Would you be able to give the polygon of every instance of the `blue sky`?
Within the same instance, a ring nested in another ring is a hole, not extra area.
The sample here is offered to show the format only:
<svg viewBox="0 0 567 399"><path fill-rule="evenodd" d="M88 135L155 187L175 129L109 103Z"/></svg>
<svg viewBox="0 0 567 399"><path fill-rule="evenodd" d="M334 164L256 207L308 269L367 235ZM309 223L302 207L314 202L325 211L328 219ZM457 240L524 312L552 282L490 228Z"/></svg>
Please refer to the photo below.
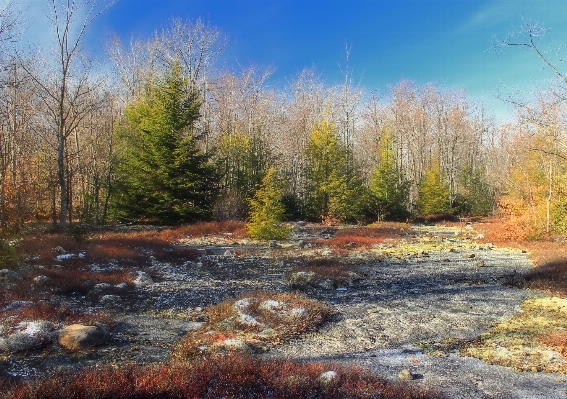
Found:
<svg viewBox="0 0 567 399"><path fill-rule="evenodd" d="M271 66L276 70L270 82L276 86L284 83L306 67L314 66L328 84L333 84L343 79L340 66L344 66L345 44L351 48L349 65L355 83L384 93L403 78L422 84L432 82L449 89L465 88L471 98L485 100L488 109L501 117L506 115L506 106L494 98L499 89L506 92L516 89L529 91L547 84L550 74L535 55L517 48L496 54L490 48L493 38L504 38L509 31L521 25L523 20L537 21L553 29L542 43L544 49L554 44L567 45L567 0L295 0L281 1L259 0L121 0L97 20L87 35L86 48L94 54L100 54L110 36L115 34L127 41L131 36L146 37L167 24L172 17L195 19L199 16L229 35L231 46L222 60L228 68L238 63L244 65ZM38 8L44 0L30 0L32 5L28 13L32 21L29 36L46 37L47 25L40 20L44 18Z"/></svg>

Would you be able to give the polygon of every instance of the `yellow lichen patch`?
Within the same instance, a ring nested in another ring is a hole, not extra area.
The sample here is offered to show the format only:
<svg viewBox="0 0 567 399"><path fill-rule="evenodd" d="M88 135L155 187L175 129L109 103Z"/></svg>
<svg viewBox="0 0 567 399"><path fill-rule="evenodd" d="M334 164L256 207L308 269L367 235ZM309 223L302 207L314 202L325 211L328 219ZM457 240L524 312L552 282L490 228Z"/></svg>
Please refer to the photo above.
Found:
<svg viewBox="0 0 567 399"><path fill-rule="evenodd" d="M567 331L567 300L555 297L525 300L521 305L522 313L504 322L498 324L490 331L481 335L461 348L461 355L475 357L488 363L511 367L520 371L537 371L567 373L567 360L564 356L566 343L564 338Z"/></svg>

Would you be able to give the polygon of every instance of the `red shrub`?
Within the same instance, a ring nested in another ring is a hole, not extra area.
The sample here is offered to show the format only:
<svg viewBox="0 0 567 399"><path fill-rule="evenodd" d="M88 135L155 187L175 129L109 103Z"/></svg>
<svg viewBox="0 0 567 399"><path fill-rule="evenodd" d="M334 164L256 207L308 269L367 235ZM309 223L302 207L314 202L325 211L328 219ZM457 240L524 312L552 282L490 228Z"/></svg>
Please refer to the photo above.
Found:
<svg viewBox="0 0 567 399"><path fill-rule="evenodd" d="M391 384L380 378L358 368L347 368L332 364L320 363L298 363L287 360L262 360L249 356L238 354L236 355L214 356L191 363L172 365L156 365L143 367L130 365L117 368L93 369L72 373L58 373L31 383L19 385L6 392L6 399L14 399L97 398L133 399L150 398L258 398L270 397L276 399L302 398L325 399L346 398L419 399L440 398L440 395L403 384ZM337 372L339 376L336 381L326 384L320 384L318 379L321 374L330 370Z"/></svg>

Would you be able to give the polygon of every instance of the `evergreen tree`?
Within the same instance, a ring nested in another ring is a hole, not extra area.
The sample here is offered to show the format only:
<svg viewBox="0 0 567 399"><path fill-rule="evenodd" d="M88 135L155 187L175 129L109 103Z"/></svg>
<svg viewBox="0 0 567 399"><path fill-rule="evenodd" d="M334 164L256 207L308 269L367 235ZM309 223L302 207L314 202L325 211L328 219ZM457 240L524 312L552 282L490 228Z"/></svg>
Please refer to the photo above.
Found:
<svg viewBox="0 0 567 399"><path fill-rule="evenodd" d="M289 235L290 229L281 225L285 215L285 209L282 202L283 192L282 183L278 180L276 168L272 167L267 170L260 186L256 192L253 198L249 201L251 210L250 217L250 221L247 225L247 229L251 236L256 239L270 240L277 239L286 239Z"/></svg>
<svg viewBox="0 0 567 399"><path fill-rule="evenodd" d="M340 221L355 220L359 218L361 211L361 202L364 192L363 184L352 166L346 161L351 158L346 147L339 138L336 127L324 120L310 133L310 139L305 154L307 162L307 167L305 173L307 190L305 199L307 216L313 219L334 220Z"/></svg>
<svg viewBox="0 0 567 399"><path fill-rule="evenodd" d="M451 214L452 210L450 202L450 193L449 186L443 182L442 175L440 171L439 165L434 163L431 168L427 171L420 184L419 189L417 206L419 214L423 216L427 216L437 214Z"/></svg>
<svg viewBox="0 0 567 399"><path fill-rule="evenodd" d="M181 67L178 63L157 83L148 83L144 97L126 107L123 123L119 127L118 135L121 146L121 158L118 170L119 182L115 199L115 204L120 216L127 220L143 220L168 224L185 222L210 218L212 205L217 195L218 175L215 167L208 162L208 156L200 152L192 132L193 124L199 117L200 100L197 92L189 89Z"/></svg>
<svg viewBox="0 0 567 399"><path fill-rule="evenodd" d="M475 170L471 167L467 167L460 174L461 192L453 202L453 207L458 209L459 214L471 216L487 216L494 209L494 195L488 182L486 181L485 168L479 168Z"/></svg>
<svg viewBox="0 0 567 399"><path fill-rule="evenodd" d="M371 174L369 188L372 207L377 214L378 220L404 220L410 215L406 205L409 199L410 182L405 180L401 174L397 166L397 160L392 132L389 130L383 132L380 145L380 154L379 161L375 168Z"/></svg>

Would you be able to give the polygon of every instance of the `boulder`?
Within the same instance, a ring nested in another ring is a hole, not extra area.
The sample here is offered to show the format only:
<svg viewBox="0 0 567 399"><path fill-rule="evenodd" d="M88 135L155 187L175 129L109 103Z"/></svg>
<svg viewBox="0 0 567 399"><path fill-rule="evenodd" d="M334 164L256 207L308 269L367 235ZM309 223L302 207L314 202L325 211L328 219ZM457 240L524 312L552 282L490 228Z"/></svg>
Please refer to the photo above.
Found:
<svg viewBox="0 0 567 399"><path fill-rule="evenodd" d="M11 352L22 352L40 348L53 342L57 334L55 325L48 321L41 321L22 322L16 327L17 331L3 338L0 338L0 351Z"/></svg>
<svg viewBox="0 0 567 399"><path fill-rule="evenodd" d="M404 369L398 374L398 378L402 381L411 381L415 379L415 377L408 369Z"/></svg>
<svg viewBox="0 0 567 399"><path fill-rule="evenodd" d="M75 351L91 350L97 346L102 345L109 341L110 335L108 331L102 326L87 326L78 324L74 324L67 327L60 331L59 334L58 341L61 346L68 350Z"/></svg>
<svg viewBox="0 0 567 399"><path fill-rule="evenodd" d="M22 280L22 276L18 273L14 271L7 269L2 269L4 270L0 270L0 282L7 283L14 282Z"/></svg>
<svg viewBox="0 0 567 399"><path fill-rule="evenodd" d="M333 371L327 371L323 373L318 377L318 381L320 386L325 387L338 380L339 376L337 372Z"/></svg>
<svg viewBox="0 0 567 399"><path fill-rule="evenodd" d="M39 275L33 279L34 283L38 284L39 285L48 285L51 280L52 279L48 277L43 275Z"/></svg>
<svg viewBox="0 0 567 399"><path fill-rule="evenodd" d="M154 284L154 282L152 278L146 273L139 270L138 275L138 276L133 282L136 286L137 287L146 287L150 285Z"/></svg>
<svg viewBox="0 0 567 399"><path fill-rule="evenodd" d="M99 303L103 306L108 308L113 307L117 305L121 302L121 297L117 295L105 295L100 298Z"/></svg>

